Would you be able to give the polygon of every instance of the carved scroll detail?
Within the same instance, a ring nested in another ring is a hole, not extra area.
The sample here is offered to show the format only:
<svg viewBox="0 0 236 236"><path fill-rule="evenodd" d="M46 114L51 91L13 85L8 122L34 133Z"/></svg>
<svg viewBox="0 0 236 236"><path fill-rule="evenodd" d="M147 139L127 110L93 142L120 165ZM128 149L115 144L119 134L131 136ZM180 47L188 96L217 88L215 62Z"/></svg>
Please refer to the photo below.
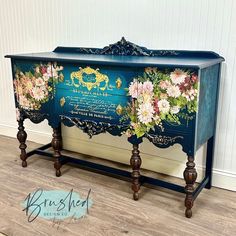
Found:
<svg viewBox="0 0 236 236"><path fill-rule="evenodd" d="M170 145L175 143L177 139L183 139L183 136L176 136L174 137L162 135L151 135L147 133L145 136L150 140L148 141L150 141L155 144L161 145L165 145L170 146Z"/></svg>
<svg viewBox="0 0 236 236"><path fill-rule="evenodd" d="M99 133L111 132L111 131L116 129L121 130L125 127L121 125L114 125L109 123L90 121L86 120L82 120L78 118L76 118L65 116L61 116L62 123L64 121L65 121L69 122L72 126L74 125L81 129L83 132L88 134L91 139L93 135L101 134ZM121 133L120 134L121 136Z"/></svg>
<svg viewBox="0 0 236 236"><path fill-rule="evenodd" d="M103 48L104 49L96 48L78 48L77 51L78 53L89 54L108 55L122 55L129 56L127 55L134 56L160 56L177 55L180 53L179 52L172 50L150 50L144 47L142 47L128 41L123 37L122 38L122 39L116 43L110 45Z"/></svg>
<svg viewBox="0 0 236 236"><path fill-rule="evenodd" d="M26 118L30 119L33 123L37 123L36 124L41 122L45 119L48 119L49 117L49 115L45 113L35 112L33 111L21 110L21 115L25 118Z"/></svg>

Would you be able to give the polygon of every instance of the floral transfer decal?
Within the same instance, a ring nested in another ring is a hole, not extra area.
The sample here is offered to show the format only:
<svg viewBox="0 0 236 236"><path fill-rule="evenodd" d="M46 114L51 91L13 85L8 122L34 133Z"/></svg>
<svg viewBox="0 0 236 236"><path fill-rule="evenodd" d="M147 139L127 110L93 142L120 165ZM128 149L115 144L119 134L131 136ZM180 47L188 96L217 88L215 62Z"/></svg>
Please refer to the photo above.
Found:
<svg viewBox="0 0 236 236"><path fill-rule="evenodd" d="M49 101L49 99L53 97L53 87L56 83L64 81L64 75L59 71L63 71L63 66L59 66L55 63L48 63L46 64L34 65L33 71L23 72L17 68L16 71L14 81L14 89L19 108L22 108L26 110L39 110L41 107L41 105Z"/></svg>
<svg viewBox="0 0 236 236"><path fill-rule="evenodd" d="M151 68L149 67L145 69L144 75L133 79L129 86L128 93L132 97L132 101L126 109L126 114L124 119L130 119L131 123L129 128L126 132L127 136L135 135L138 137L142 137L143 135L151 130L155 131L155 127L159 127L162 131L164 130L162 122L165 121L169 123L180 125L182 119L191 120L195 112L197 112L198 77L194 72L177 69L170 72L166 72L160 71L156 68Z"/></svg>

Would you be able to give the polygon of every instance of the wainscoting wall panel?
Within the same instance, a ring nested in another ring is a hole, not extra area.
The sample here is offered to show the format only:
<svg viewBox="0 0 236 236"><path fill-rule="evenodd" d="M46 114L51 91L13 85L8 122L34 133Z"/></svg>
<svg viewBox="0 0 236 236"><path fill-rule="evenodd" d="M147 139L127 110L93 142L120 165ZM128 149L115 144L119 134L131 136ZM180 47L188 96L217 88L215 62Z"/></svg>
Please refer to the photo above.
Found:
<svg viewBox="0 0 236 236"><path fill-rule="evenodd" d="M222 68L222 81L220 91L215 154L213 185L229 189L236 190L236 84L235 76L236 72L236 1L232 0L167 0L163 1L149 0L98 0L50 0L0 0L0 110L0 134L15 136L17 129L15 114L11 76L10 61L3 56L9 53L17 53L53 50L57 46L77 46L100 47L118 41L123 35L128 40L147 47L157 49L211 50L224 56L226 60ZM90 154L96 153L103 158L112 158L116 161L129 163L130 151L130 145L125 143L125 139L112 138L107 134L95 137L90 141L80 130L63 128L64 144L65 148ZM178 145L168 150L156 149L146 140L142 148L142 154L144 161L143 167L180 177L185 165L186 159ZM50 141L51 137L51 130L46 121L39 125L34 125L27 122L26 127L29 132L29 139L42 143ZM200 173L204 170L203 149L198 152L197 161Z"/></svg>

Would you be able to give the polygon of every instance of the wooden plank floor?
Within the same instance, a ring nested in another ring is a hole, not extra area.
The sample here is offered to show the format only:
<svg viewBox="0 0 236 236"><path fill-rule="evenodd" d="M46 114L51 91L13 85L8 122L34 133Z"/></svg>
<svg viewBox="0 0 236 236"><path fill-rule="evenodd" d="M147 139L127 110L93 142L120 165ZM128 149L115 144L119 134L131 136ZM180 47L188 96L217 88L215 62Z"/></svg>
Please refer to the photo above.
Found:
<svg viewBox="0 0 236 236"><path fill-rule="evenodd" d="M236 193L216 188L209 190L204 189L197 199L194 206L193 213L193 218L189 219L184 217L184 208L183 203L184 195L160 188L153 189L142 187L140 200L136 202L131 199L132 193L130 189L130 183L114 178L94 173L67 165L63 166L62 171L62 176L58 178L54 176L53 162L44 158L36 155L28 159L28 168L21 168L19 157L18 142L16 139L0 136L0 231L0 235L15 235L24 236L31 235L35 236L40 235L57 235L106 236L133 235L137 236L162 235L236 235ZM93 204L87 216L74 222L69 223L63 222L59 225L52 224L52 221L38 218L33 223L28 223L25 213L22 209L21 203L29 193L38 188L42 188L46 190L53 190L57 189L68 190L74 189L74 191L85 197L91 187L91 197ZM39 146L38 144L32 142L28 142L29 150ZM170 178L171 181L180 182L184 185L183 181L176 178ZM154 176L158 174L142 170L147 174ZM123 167L122 165L109 162L109 165ZM109 161L101 161L107 164Z"/></svg>

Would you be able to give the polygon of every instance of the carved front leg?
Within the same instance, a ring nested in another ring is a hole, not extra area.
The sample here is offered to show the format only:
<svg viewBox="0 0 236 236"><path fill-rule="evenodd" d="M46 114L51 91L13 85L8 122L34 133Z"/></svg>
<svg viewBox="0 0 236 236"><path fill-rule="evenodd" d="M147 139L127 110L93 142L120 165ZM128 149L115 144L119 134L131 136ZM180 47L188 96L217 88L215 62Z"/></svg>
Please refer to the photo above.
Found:
<svg viewBox="0 0 236 236"><path fill-rule="evenodd" d="M54 128L53 131L53 138L51 143L54 150L54 154L53 155L55 158L54 167L56 171L56 175L57 177L61 176L61 170L60 172L61 164L59 159L61 155L62 144L61 129L62 128Z"/></svg>
<svg viewBox="0 0 236 236"><path fill-rule="evenodd" d="M185 190L186 194L185 203L186 211L185 209L185 214L187 218L191 218L192 214L192 210L194 200L193 197L194 188L194 184L197 178L197 173L195 168L194 157L190 156L188 156L188 161L186 164L187 166L184 172L184 178L186 182Z"/></svg>
<svg viewBox="0 0 236 236"><path fill-rule="evenodd" d="M138 147L140 146L137 144L133 144L132 156L131 157L130 162L132 169L133 170L131 175L132 177L132 182L133 198L134 200L138 200L139 196L140 182L139 183L140 173L140 167L142 162L140 157Z"/></svg>
<svg viewBox="0 0 236 236"><path fill-rule="evenodd" d="M27 167L27 165L26 158L27 160L26 148L27 146L25 142L26 142L27 136L27 132L26 134L25 129L23 125L24 120L21 117L20 120L18 122L18 129L17 138L20 143L20 146L19 147L21 151L20 157L22 161L22 167Z"/></svg>

